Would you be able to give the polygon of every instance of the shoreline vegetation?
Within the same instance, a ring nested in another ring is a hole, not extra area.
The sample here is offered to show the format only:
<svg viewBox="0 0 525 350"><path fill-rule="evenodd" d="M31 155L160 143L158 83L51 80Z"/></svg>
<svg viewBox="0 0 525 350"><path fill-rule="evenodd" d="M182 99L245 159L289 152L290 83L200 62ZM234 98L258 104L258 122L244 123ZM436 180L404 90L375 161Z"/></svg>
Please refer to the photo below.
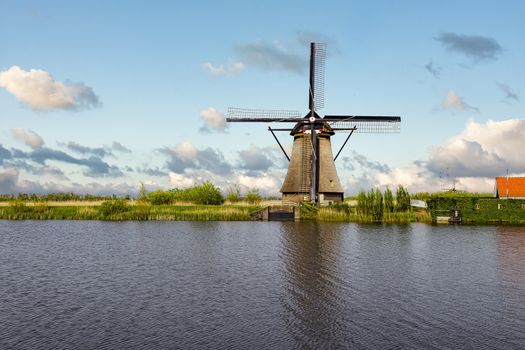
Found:
<svg viewBox="0 0 525 350"><path fill-rule="evenodd" d="M0 195L0 219L7 220L91 220L124 221L128 220L143 221L155 220L162 221L246 221L253 220L252 213L268 206L283 205L281 201L275 198L263 198L257 189L251 189L242 197L239 186L230 187L225 198L218 188L209 181L186 189L159 190L147 193L144 184L140 187L137 198L126 197L82 195L71 193L54 193L43 195L32 194ZM388 188L383 192L376 189L361 193L357 196L346 198L345 202L324 206L317 206L307 203L299 205L300 221L374 223L396 223L401 224L417 222L430 224L436 222L436 217L446 215L452 209L460 209L464 224L525 224L525 200L493 198L491 194L464 193L455 191L435 193L418 193L411 196L403 186L398 186L395 194ZM426 202L428 208L418 208L411 206L411 198Z"/></svg>

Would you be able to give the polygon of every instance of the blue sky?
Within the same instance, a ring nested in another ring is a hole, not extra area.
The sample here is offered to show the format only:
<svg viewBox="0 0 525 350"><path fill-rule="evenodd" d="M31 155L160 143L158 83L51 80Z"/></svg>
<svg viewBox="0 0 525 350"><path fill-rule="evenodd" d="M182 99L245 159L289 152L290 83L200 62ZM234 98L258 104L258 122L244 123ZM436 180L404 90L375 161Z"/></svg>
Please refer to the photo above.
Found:
<svg viewBox="0 0 525 350"><path fill-rule="evenodd" d="M222 119L229 107L292 109L307 113L307 77L308 40L325 41L329 47L326 66L324 114L401 115L401 133L389 135L354 135L337 164L347 195L372 186L406 185L413 191L443 189L454 178L460 189L491 192L493 177L507 172L517 175L525 173L525 163L519 155L524 146L525 126L523 109L525 46L524 3L519 1L366 1L332 1L324 4L299 1L88 1L1 1L0 19L0 192L74 190L78 192L127 193L136 191L141 180L153 189L189 185L210 179L224 190L236 182L245 188L258 187L266 194L277 194L286 170L286 163L265 125L225 124ZM345 134L332 138L335 150L344 140ZM279 137L289 148L292 139L284 133Z"/></svg>

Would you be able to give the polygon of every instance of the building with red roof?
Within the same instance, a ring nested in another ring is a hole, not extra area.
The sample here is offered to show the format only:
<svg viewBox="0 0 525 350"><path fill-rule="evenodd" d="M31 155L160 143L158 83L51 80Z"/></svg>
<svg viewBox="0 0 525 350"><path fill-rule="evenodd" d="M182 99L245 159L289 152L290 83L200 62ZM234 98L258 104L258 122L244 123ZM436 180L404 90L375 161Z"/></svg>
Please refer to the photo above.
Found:
<svg viewBox="0 0 525 350"><path fill-rule="evenodd" d="M525 177L495 177L495 197L502 199L525 199Z"/></svg>

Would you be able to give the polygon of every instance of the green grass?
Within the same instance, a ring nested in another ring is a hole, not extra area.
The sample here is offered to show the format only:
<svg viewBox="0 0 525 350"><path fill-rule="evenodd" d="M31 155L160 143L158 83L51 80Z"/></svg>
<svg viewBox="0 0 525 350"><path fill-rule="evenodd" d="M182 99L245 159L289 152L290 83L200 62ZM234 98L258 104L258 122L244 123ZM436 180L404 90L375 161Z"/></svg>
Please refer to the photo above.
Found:
<svg viewBox="0 0 525 350"><path fill-rule="evenodd" d="M161 205L157 206L147 205L128 205L125 210L118 208L115 213L96 206L52 206L42 205L28 206L18 203L10 206L0 207L0 219L19 220L107 220L112 221L135 220L143 221L152 220L179 221L239 221L250 220L250 213L261 207L255 206L247 206L225 205L220 206L210 205Z"/></svg>
<svg viewBox="0 0 525 350"><path fill-rule="evenodd" d="M247 221L251 219L250 213L263 207L258 206L238 205L156 205L140 204L130 205L120 200L106 201L104 205L66 205L62 206L56 205L51 206L44 203L31 205L21 202L14 202L10 205L0 207L0 219L19 220L96 220L119 221L131 220L142 221L156 220L163 221ZM364 223L379 222L371 216L357 214L354 208L344 205L337 205L325 207L317 207L310 205L301 206L302 220L310 220L324 222L355 222ZM419 218L417 213L408 212L406 213L393 213L384 215L383 222L397 223L416 222L428 222Z"/></svg>

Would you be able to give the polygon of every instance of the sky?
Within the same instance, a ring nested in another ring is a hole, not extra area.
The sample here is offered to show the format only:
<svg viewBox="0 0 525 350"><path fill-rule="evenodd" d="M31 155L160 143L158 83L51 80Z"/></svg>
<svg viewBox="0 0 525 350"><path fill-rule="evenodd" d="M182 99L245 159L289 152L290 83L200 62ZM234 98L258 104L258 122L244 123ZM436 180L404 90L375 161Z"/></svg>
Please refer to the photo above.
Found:
<svg viewBox="0 0 525 350"><path fill-rule="evenodd" d="M264 124L225 123L228 107L296 110L307 114L309 41L326 42L325 107L319 114L376 115L398 115L402 118L400 134L354 134L335 164L347 196L367 189L403 186L414 192L452 189L479 192L493 192L494 176L525 176L525 124L523 104L525 97L525 42L524 1L480 1L306 1L53 1L0 0L0 193L73 191L77 193L135 195L142 181L150 190L187 187L210 180L225 192L234 185L240 185L243 191L258 187L263 194L278 196L288 162ZM344 142L346 134L336 134L332 139L334 154ZM290 151L293 139L286 133L278 133L279 140Z"/></svg>

